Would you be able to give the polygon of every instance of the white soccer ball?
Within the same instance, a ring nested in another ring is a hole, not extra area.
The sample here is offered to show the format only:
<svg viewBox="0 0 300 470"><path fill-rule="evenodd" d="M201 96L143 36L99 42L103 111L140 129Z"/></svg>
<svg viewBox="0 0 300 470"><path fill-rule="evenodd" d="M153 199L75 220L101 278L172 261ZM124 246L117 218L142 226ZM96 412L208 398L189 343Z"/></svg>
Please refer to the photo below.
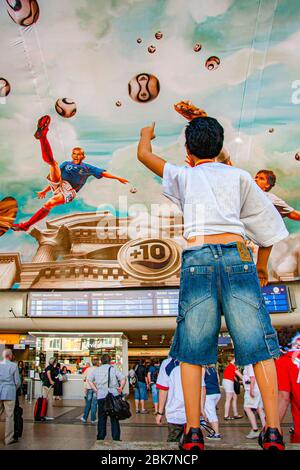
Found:
<svg viewBox="0 0 300 470"><path fill-rule="evenodd" d="M76 104L72 99L66 98L61 98L56 101L55 108L58 114L63 117L65 118L69 118L73 117L76 113L77 109Z"/></svg>

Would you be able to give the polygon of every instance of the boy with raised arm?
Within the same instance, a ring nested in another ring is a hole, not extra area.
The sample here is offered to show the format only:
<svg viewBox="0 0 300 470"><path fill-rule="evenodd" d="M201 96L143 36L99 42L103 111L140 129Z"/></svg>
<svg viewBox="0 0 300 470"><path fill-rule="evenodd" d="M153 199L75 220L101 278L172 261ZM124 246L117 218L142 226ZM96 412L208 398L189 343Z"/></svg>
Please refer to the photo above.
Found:
<svg viewBox="0 0 300 470"><path fill-rule="evenodd" d="M195 163L193 167L178 166L169 163L152 152L151 140L155 138L153 125L142 129L138 150L138 160L153 172L163 178L163 193L182 210L184 218L184 235L189 247L183 251L180 284L179 308L176 333L169 356L180 361L181 374L187 420L180 445L182 449L189 450L197 448L203 450L204 446L203 437L199 425L200 420L201 366L217 362L217 343L221 322L221 311L224 312L226 323L234 344L237 365L254 364L255 375L262 397L266 414L266 425L259 438L260 445L266 450L272 449L285 450L278 415L277 379L274 359L280 355L277 337L264 303L260 287L268 283L267 263L273 244L287 237L288 233L277 211L248 173L238 168L219 163L214 160L223 147L224 130L216 119L209 117L198 117L189 121L185 131L187 156ZM251 253L245 244L246 236L259 245L258 259L256 267Z"/></svg>

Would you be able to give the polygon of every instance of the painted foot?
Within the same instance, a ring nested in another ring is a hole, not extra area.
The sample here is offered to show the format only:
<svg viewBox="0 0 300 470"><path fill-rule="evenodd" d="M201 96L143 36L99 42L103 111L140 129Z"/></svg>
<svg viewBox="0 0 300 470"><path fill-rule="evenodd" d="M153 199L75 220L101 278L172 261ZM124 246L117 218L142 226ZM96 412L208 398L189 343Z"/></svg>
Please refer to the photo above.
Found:
<svg viewBox="0 0 300 470"><path fill-rule="evenodd" d="M51 121L51 117L49 115L45 115L39 119L37 125L37 129L34 135L35 138L39 140L40 139L45 135L46 135L49 129L48 130Z"/></svg>

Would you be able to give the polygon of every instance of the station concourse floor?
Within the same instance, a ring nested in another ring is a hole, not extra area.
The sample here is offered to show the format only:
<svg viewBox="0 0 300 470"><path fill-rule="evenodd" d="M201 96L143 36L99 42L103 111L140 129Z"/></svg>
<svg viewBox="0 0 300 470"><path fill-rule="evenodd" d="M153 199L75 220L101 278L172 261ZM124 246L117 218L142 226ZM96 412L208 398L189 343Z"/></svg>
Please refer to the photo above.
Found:
<svg viewBox="0 0 300 470"><path fill-rule="evenodd" d="M80 419L82 415L85 400L54 400L54 412L55 420L46 422L35 423L33 417L34 401L31 405L21 397L20 404L23 408L24 428L23 435L19 442L5 447L3 443L4 427L4 414L0 420L0 450L14 451L21 450L90 450L96 443L96 426L89 423L83 424ZM142 448L143 443L152 443L162 449L167 438L167 426L165 422L162 426L156 426L151 399L147 401L146 407L150 413L146 415L135 414L135 406L132 398L130 398L132 414L132 418L121 422L121 433L122 447L127 449ZM245 437L250 430L249 423L243 411L243 394L239 395L238 404L238 411L244 418L228 422L224 420L224 391L218 406L218 414L220 422L220 431L223 437L221 441L213 442L206 440L207 446L210 450L243 448L241 449L258 449L257 440L250 440ZM289 410L283 424L283 430L286 443L290 441L289 429L292 422ZM111 440L110 426L108 425L107 439ZM108 440L103 448L111 448ZM299 444L288 446L300 449ZM134 442L138 444L133 447L129 444Z"/></svg>

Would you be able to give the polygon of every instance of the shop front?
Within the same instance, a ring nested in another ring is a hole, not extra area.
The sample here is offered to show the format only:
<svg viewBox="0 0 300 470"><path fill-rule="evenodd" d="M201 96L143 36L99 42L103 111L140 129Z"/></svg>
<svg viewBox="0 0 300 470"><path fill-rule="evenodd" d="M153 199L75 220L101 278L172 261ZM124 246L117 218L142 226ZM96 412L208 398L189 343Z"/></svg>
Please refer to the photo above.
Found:
<svg viewBox="0 0 300 470"><path fill-rule="evenodd" d="M84 395L82 374L85 368L89 366L94 358L100 358L104 354L108 354L111 358L111 363L121 370L124 374L128 375L128 360L127 337L121 332L97 333L77 332L31 332L30 334L36 337L36 349L35 372L31 374L32 385L31 395L37 397L41 392L41 388L42 384L39 375L49 363L50 357L56 357L61 369L65 366L67 370L66 381L63 385L64 390L63 395L64 399L82 399Z"/></svg>

